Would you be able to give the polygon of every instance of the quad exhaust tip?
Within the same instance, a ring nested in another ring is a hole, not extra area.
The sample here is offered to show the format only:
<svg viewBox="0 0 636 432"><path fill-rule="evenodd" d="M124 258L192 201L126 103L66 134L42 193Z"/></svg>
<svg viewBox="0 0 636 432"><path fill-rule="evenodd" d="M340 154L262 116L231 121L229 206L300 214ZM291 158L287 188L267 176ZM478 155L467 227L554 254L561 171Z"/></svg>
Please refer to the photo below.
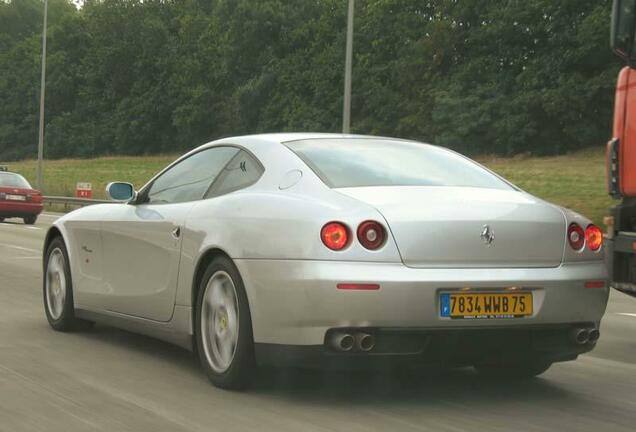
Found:
<svg viewBox="0 0 636 432"><path fill-rule="evenodd" d="M354 336L348 333L342 332L333 332L329 339L329 343L331 347L337 351L345 352L349 352L353 349L355 344L355 340Z"/></svg>
<svg viewBox="0 0 636 432"><path fill-rule="evenodd" d="M352 351L365 352L371 352L375 347L376 343L375 336L371 334L363 332L349 333L345 331L335 331L328 336L327 343L334 350L340 352L348 352Z"/></svg>
<svg viewBox="0 0 636 432"><path fill-rule="evenodd" d="M365 333L357 333L356 336L356 345L359 350L364 352L368 352L372 350L375 346L375 338L373 335Z"/></svg>
<svg viewBox="0 0 636 432"><path fill-rule="evenodd" d="M589 340L590 332L588 329L584 328L576 328L572 330L572 339L576 344L581 345L586 344Z"/></svg>
<svg viewBox="0 0 636 432"><path fill-rule="evenodd" d="M571 332L571 338L574 343L578 345L591 344L595 344L599 340L600 336L600 332L598 328L574 328Z"/></svg>
<svg viewBox="0 0 636 432"><path fill-rule="evenodd" d="M593 329L589 332L588 339L589 343L596 343L600 337L600 331L597 329Z"/></svg>

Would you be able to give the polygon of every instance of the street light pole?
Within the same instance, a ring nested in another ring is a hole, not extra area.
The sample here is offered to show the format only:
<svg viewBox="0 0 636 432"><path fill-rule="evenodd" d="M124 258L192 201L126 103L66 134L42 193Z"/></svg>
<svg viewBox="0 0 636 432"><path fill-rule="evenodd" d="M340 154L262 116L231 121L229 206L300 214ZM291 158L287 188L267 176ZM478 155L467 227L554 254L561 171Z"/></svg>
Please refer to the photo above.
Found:
<svg viewBox="0 0 636 432"><path fill-rule="evenodd" d="M41 85L40 94L40 106L39 129L38 154L37 171L37 188L42 191L43 187L43 158L44 136L44 117L45 95L46 62L47 25L48 0L44 0L44 15L43 22L42 45Z"/></svg>
<svg viewBox="0 0 636 432"><path fill-rule="evenodd" d="M351 111L351 92L352 70L353 28L354 6L354 0L348 0L348 18L347 23L346 46L345 72L344 87L343 121L343 125L342 129L343 133L350 133Z"/></svg>

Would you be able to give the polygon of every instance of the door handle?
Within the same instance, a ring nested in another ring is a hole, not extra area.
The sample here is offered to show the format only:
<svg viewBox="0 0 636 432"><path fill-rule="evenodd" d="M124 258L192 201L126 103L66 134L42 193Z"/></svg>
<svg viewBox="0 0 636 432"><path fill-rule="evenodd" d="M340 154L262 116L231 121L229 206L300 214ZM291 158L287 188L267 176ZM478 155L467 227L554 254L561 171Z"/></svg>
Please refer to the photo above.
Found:
<svg viewBox="0 0 636 432"><path fill-rule="evenodd" d="M173 229L171 233L172 235L175 239L179 239L181 232L181 231L180 227L175 227L177 228Z"/></svg>

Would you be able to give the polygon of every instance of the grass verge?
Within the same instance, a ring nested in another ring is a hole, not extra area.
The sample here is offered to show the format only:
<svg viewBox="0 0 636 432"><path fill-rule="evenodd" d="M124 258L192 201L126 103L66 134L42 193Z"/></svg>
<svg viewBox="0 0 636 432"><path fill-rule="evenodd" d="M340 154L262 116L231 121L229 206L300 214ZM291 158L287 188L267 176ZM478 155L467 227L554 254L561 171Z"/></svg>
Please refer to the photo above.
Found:
<svg viewBox="0 0 636 432"><path fill-rule="evenodd" d="M613 203L607 194L605 187L605 177L604 148L593 148L567 155L552 157L535 157L519 156L511 158L489 157L485 156L477 158L482 163L528 192L549 201L572 209L590 218L599 225ZM149 157L106 157L89 160L66 159L45 162L45 195L74 196L76 182L92 182L94 198L105 198L105 187L108 182L116 180L132 182L136 187L141 187L159 170L175 159L175 156L153 156ZM36 162L32 160L10 163L10 169L24 175L30 182L35 183Z"/></svg>

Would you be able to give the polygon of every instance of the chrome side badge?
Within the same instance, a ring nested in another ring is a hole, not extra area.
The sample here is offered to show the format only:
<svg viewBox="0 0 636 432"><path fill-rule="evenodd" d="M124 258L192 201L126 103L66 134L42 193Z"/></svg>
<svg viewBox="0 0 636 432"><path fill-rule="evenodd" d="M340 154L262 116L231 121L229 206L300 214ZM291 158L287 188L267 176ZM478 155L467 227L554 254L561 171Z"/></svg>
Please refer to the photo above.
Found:
<svg viewBox="0 0 636 432"><path fill-rule="evenodd" d="M495 236L494 232L490 227L489 225L484 225L481 232L480 236L481 238L487 246L491 246L495 238Z"/></svg>

